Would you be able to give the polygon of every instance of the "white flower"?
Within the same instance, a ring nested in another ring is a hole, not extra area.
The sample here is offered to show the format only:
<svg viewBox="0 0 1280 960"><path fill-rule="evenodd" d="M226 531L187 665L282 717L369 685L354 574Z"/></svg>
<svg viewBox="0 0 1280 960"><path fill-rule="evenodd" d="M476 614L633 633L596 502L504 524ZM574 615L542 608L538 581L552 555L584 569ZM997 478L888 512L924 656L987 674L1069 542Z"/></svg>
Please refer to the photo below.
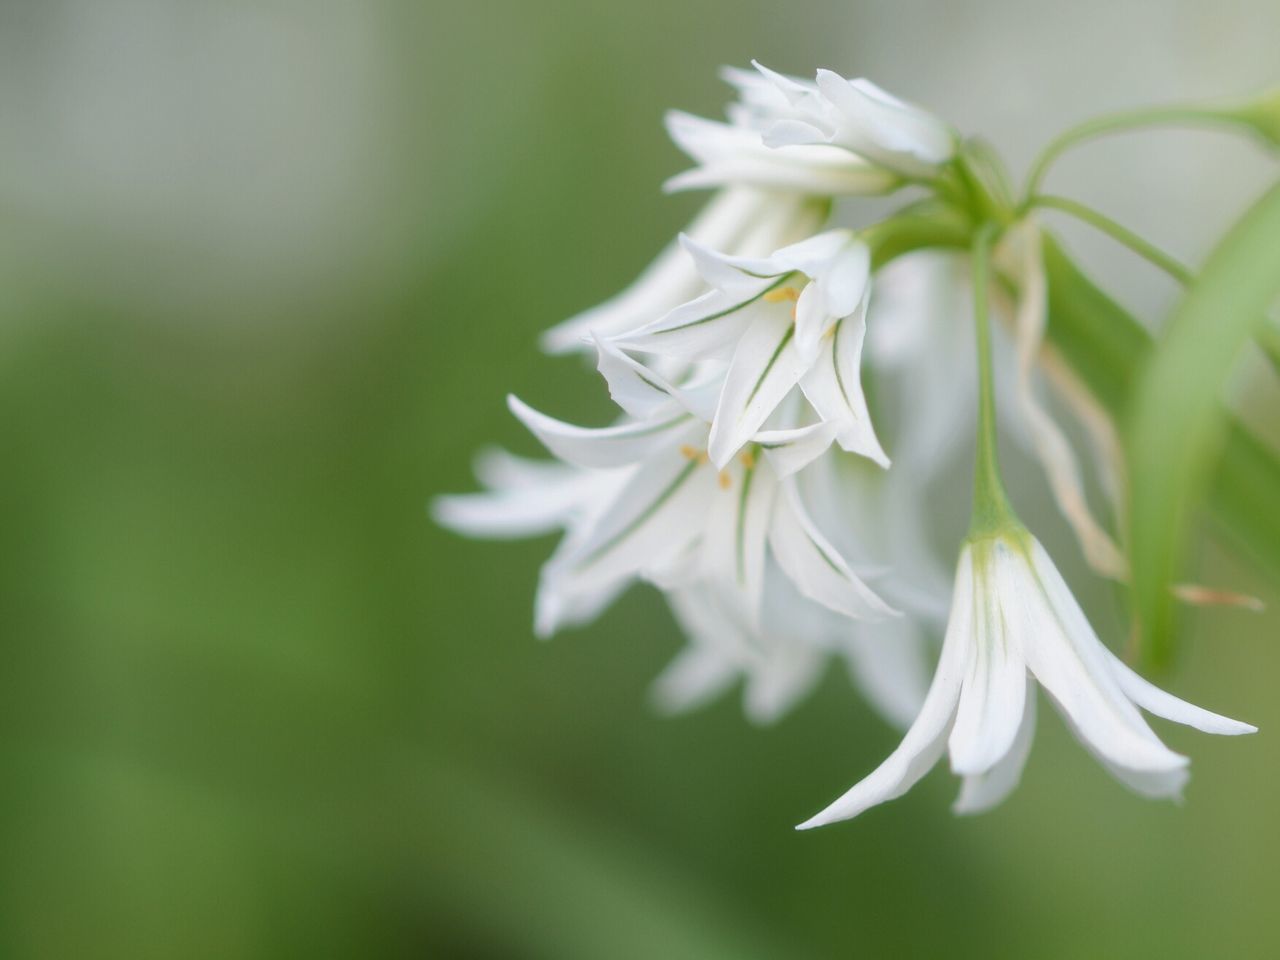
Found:
<svg viewBox="0 0 1280 960"><path fill-rule="evenodd" d="M1140 794L1151 797L1177 797L1186 782L1188 759L1169 750L1148 726L1138 708L1206 732L1231 735L1254 732L1256 728L1200 709L1156 688L1127 667L1101 643L1044 549L1025 531L1015 530L971 540L961 553L948 627L935 677L919 715L899 747L875 771L799 828L805 829L853 817L872 806L902 795L948 751L953 771L965 779L955 809L964 813L980 812L1000 802L1016 786L1031 745L1035 719L1035 680L1045 687L1079 740L1121 781Z"/></svg>
<svg viewBox="0 0 1280 960"><path fill-rule="evenodd" d="M763 129L763 143L775 148L826 144L841 147L886 169L910 176L929 176L954 155L957 138L951 129L932 114L899 100L866 79L848 80L829 70L819 70L813 83L781 75L755 62L761 80L741 71L728 75L740 91L755 124Z"/></svg>
<svg viewBox="0 0 1280 960"><path fill-rule="evenodd" d="M765 258L734 257L714 251L685 236L680 239L711 290L650 323L614 339L623 348L686 362L728 358L729 367L713 418L709 452L716 466L724 466L764 424L797 384L822 421L834 425L839 445L888 466L888 461L874 432L860 384L860 363L869 290L870 252L852 231L836 229L780 249Z"/></svg>

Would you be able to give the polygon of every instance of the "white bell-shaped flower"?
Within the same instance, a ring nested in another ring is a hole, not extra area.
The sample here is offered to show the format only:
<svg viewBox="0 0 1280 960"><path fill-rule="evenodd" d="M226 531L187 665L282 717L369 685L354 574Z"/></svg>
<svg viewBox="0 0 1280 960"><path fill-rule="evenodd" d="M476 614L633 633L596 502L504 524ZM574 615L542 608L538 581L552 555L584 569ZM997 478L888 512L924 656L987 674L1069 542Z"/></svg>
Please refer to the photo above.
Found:
<svg viewBox="0 0 1280 960"><path fill-rule="evenodd" d="M1139 708L1205 732L1232 735L1255 732L1255 727L1195 707L1157 688L1136 674L1102 644L1041 544L1022 529L1012 528L971 540L961 553L949 622L937 670L921 711L899 747L873 772L820 813L800 825L801 830L853 817L870 807L902 795L947 752L954 772L964 778L956 812L979 812L998 804L1018 783L1034 735L1036 682L1045 688L1079 740L1118 780L1147 797L1178 797L1188 777L1188 760L1165 746L1142 718Z"/></svg>

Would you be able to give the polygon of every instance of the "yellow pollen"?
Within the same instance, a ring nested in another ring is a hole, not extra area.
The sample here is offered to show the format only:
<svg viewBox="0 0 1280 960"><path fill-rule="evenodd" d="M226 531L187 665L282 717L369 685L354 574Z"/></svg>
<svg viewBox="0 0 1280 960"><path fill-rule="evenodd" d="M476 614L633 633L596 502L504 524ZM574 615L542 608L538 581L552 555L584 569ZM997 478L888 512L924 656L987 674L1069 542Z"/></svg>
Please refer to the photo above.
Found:
<svg viewBox="0 0 1280 960"><path fill-rule="evenodd" d="M740 458L743 465L748 469L754 468L756 461L754 452L750 450L746 450L741 453Z"/></svg>
<svg viewBox="0 0 1280 960"><path fill-rule="evenodd" d="M685 444L680 446L679 451L681 455L690 460L700 463L705 463L709 461L709 456L706 450L699 449L691 445Z"/></svg>
<svg viewBox="0 0 1280 960"><path fill-rule="evenodd" d="M729 472L721 471L718 477L718 484L721 490L728 490L731 485L731 479L728 473Z"/></svg>
<svg viewBox="0 0 1280 960"><path fill-rule="evenodd" d="M788 286L768 291L763 295L763 299L767 302L776 303L787 301L795 302L799 299L800 291L796 288L792 286Z"/></svg>

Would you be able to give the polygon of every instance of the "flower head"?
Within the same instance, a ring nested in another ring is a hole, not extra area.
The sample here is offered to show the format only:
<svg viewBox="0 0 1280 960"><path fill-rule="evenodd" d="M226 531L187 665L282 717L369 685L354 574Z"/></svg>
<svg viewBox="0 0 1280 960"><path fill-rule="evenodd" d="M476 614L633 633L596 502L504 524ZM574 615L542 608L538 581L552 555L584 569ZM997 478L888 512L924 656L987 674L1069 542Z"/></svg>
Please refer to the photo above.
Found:
<svg viewBox="0 0 1280 960"><path fill-rule="evenodd" d="M1165 746L1145 722L1138 708L1206 732L1231 735L1255 732L1255 727L1202 710L1159 689L1136 674L1102 644L1048 555L1034 538L1018 527L971 539L961 553L951 613L937 671L920 713L899 747L876 770L799 828L810 828L856 816L867 808L902 795L947 752L954 772L964 778L956 812L979 812L1000 803L1018 783L1034 735L1036 682L1045 688L1079 740L1116 778L1145 797L1178 797L1188 777L1188 760Z"/></svg>

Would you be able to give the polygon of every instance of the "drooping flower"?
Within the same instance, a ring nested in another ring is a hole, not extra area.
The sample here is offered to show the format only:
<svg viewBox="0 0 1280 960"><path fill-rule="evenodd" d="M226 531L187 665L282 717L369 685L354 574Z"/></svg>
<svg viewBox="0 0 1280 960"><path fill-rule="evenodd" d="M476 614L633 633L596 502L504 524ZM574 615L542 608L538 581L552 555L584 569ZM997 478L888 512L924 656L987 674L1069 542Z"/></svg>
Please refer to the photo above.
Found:
<svg viewBox="0 0 1280 960"><path fill-rule="evenodd" d="M1121 782L1147 797L1178 797L1188 777L1188 759L1168 749L1145 722L1138 708L1206 732L1233 735L1255 732L1255 727L1214 714L1174 697L1141 678L1102 644L1046 552L1024 529L1012 528L970 539L961 553L948 627L934 679L919 715L900 745L877 769L818 814L799 825L802 830L854 817L870 807L902 795L947 752L954 772L964 778L955 810L965 813L981 812L1001 802L1018 783L1034 735L1036 682L1046 689L1078 739Z"/></svg>
<svg viewBox="0 0 1280 960"><path fill-rule="evenodd" d="M835 228L759 258L734 257L710 249L685 236L682 242L711 291L634 330L618 335L614 342L625 349L688 362L727 358L728 368L713 419L708 453L716 466L725 466L798 385L822 421L833 425L839 445L888 466L888 460L874 432L860 383L860 363L870 285L870 252L854 232Z"/></svg>

